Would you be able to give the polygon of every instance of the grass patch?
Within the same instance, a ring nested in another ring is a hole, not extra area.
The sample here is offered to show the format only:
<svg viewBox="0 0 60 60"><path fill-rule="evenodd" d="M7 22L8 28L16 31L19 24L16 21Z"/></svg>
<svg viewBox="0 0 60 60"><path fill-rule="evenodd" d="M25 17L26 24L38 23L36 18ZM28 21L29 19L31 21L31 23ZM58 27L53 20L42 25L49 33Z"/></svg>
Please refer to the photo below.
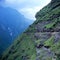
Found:
<svg viewBox="0 0 60 60"><path fill-rule="evenodd" d="M60 53L60 41L56 43L51 46L51 50L57 53Z"/></svg>
<svg viewBox="0 0 60 60"><path fill-rule="evenodd" d="M53 36L48 39L48 40L44 42L44 46L52 46L54 42L54 36Z"/></svg>
<svg viewBox="0 0 60 60"><path fill-rule="evenodd" d="M53 27L57 22L57 20L55 20L55 22L45 25L45 29L46 27L48 29Z"/></svg>

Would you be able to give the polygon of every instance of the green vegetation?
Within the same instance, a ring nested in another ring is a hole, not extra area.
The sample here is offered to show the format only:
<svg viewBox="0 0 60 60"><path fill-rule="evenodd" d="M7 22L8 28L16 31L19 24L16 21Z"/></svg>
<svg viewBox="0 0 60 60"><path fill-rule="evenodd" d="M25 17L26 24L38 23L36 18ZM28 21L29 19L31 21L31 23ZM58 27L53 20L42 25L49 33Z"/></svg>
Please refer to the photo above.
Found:
<svg viewBox="0 0 60 60"><path fill-rule="evenodd" d="M29 28L27 32L35 32L36 29L33 27L34 28Z"/></svg>
<svg viewBox="0 0 60 60"><path fill-rule="evenodd" d="M37 46L39 45L41 40L36 40L35 42Z"/></svg>
<svg viewBox="0 0 60 60"><path fill-rule="evenodd" d="M19 60L23 60L24 58L29 60L33 60L31 59L35 60L36 55L35 46L34 48L34 43L31 39L29 35L28 37L28 35L24 33L25 34L22 34L21 38L20 38L14 42L14 44L10 47L8 51L5 51L8 53L6 54L5 53L4 51L5 56L4 54L3 58L10 60L18 59ZM6 55L8 55L9 55L8 58L5 58ZM25 38L22 37L23 35L24 37ZM20 40L21 39L23 40ZM18 42L19 42L19 43L18 44ZM13 48L12 49L12 47L13 47ZM10 52L9 53L9 51L10 51Z"/></svg>
<svg viewBox="0 0 60 60"><path fill-rule="evenodd" d="M51 50L57 53L60 53L60 41L56 43L51 46Z"/></svg>
<svg viewBox="0 0 60 60"><path fill-rule="evenodd" d="M46 20L51 20L51 18L55 15L59 14L60 12L60 6L50 11L51 8L49 4L48 6L50 7L47 7L47 6L42 9L42 11L39 11L36 15L37 20L41 21ZM40 15L42 15L43 14L42 18ZM55 19L54 17L52 20ZM44 12L43 13L43 11L44 11ZM39 15L39 13L40 13L40 14ZM45 13L45 14L44 15L44 13Z"/></svg>
<svg viewBox="0 0 60 60"><path fill-rule="evenodd" d="M45 28L50 29L48 28L53 28L57 22L57 18L55 21L49 24L45 25Z"/></svg>
<svg viewBox="0 0 60 60"><path fill-rule="evenodd" d="M60 41L56 43L51 46L51 50L55 53L56 57L56 60L60 60Z"/></svg>
<svg viewBox="0 0 60 60"><path fill-rule="evenodd" d="M44 45L47 46L52 46L54 43L54 36L50 37L47 41L45 41Z"/></svg>
<svg viewBox="0 0 60 60"><path fill-rule="evenodd" d="M47 57L47 59L45 60L52 60L52 58L51 57Z"/></svg>

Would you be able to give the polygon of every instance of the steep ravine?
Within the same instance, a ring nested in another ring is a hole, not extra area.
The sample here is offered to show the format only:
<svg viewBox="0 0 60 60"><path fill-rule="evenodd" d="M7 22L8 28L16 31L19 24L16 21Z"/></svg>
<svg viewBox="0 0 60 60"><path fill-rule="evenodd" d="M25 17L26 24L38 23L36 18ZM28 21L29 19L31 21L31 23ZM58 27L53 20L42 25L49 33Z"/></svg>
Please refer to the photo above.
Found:
<svg viewBox="0 0 60 60"><path fill-rule="evenodd" d="M50 3L41 10L38 12L37 13L35 17L36 17L36 21L31 25L29 27L19 38L18 36L18 40L17 38L12 45L4 52L1 58L1 60L60 60L60 0L52 0Z"/></svg>

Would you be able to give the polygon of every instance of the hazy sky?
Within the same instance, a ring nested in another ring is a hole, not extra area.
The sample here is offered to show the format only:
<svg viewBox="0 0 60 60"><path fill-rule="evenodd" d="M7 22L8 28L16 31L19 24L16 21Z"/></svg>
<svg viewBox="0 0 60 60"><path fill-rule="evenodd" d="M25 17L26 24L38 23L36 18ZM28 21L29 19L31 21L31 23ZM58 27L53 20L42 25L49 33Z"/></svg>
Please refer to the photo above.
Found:
<svg viewBox="0 0 60 60"><path fill-rule="evenodd" d="M37 11L38 11L43 7L48 4L51 0L0 0L1 1L0 4L6 4L4 6L12 7L13 8L20 12L22 14L27 18L35 20L33 19L35 19L35 15Z"/></svg>

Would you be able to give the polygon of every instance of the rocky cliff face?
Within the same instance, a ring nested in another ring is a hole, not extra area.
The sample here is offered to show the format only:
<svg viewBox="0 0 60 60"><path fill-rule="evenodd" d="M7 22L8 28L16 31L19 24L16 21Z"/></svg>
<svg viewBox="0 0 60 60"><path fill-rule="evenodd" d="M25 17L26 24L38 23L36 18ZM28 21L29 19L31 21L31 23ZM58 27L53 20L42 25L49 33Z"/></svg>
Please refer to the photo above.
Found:
<svg viewBox="0 0 60 60"><path fill-rule="evenodd" d="M35 17L36 17L36 21L26 30L28 31L26 31L19 37L18 38L18 39L14 41L14 42L3 54L1 58L1 60L60 60L60 0L52 0L51 3L50 3L41 10L38 12L37 13Z"/></svg>

